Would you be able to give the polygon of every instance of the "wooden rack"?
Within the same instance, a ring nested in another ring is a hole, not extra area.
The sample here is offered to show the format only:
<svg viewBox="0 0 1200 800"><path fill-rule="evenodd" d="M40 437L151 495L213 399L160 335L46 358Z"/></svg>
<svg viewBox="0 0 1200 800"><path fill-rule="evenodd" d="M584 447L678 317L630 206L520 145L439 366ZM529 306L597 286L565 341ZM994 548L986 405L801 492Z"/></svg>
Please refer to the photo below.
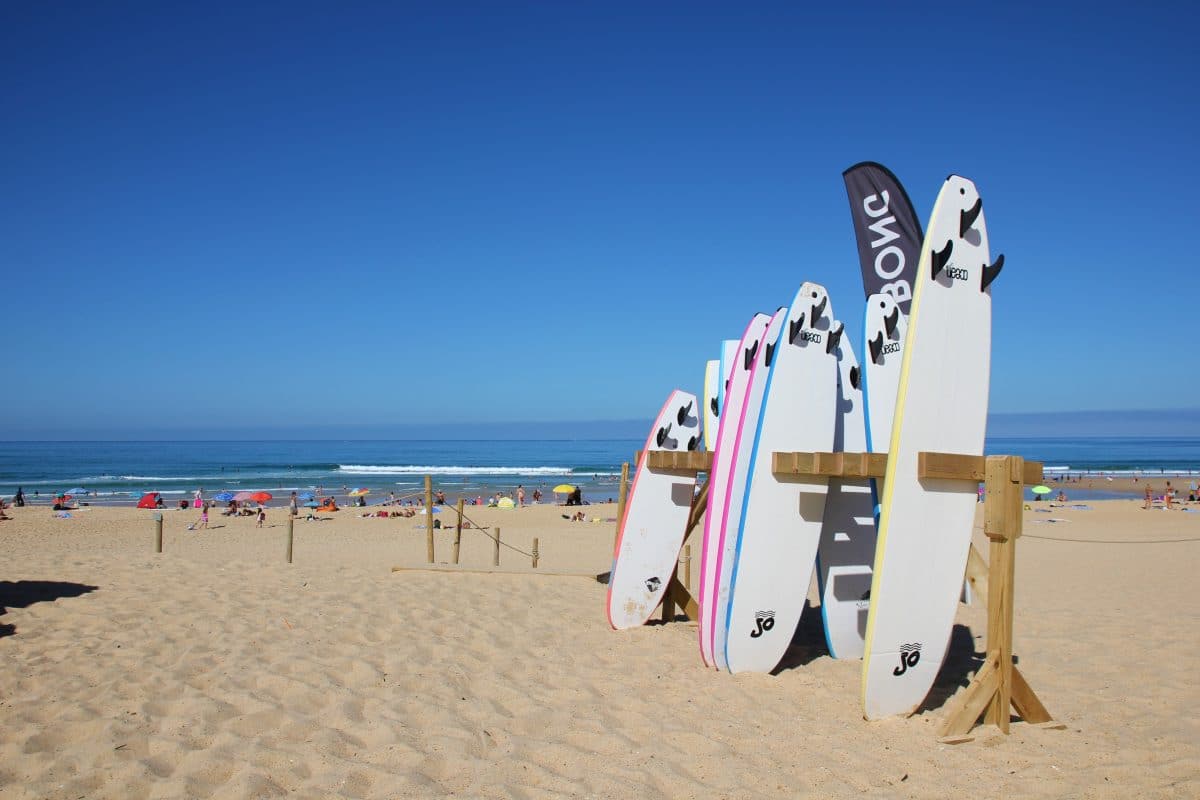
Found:
<svg viewBox="0 0 1200 800"><path fill-rule="evenodd" d="M987 565L972 545L967 565L967 580L982 595L986 595L988 612L986 658L970 684L947 704L941 736L958 741L970 740L967 735L982 715L986 724L994 724L1007 735L1010 725L1009 705L1028 723L1050 723L1051 716L1013 662L1012 643L1015 548L1022 531L1022 485L1042 483L1043 464L1010 455L990 456L921 452L918 456L918 478L945 479L985 483L984 533L990 541ZM888 454L829 452L775 452L772 464L775 474L851 478L885 478ZM712 468L712 453L649 451L646 466L657 469L706 472ZM677 569L664 594L662 620L673 619L678 604L690 620L698 619L697 605L688 588L679 580ZM698 524L706 506L708 486L706 481L693 501L684 538L685 544Z"/></svg>

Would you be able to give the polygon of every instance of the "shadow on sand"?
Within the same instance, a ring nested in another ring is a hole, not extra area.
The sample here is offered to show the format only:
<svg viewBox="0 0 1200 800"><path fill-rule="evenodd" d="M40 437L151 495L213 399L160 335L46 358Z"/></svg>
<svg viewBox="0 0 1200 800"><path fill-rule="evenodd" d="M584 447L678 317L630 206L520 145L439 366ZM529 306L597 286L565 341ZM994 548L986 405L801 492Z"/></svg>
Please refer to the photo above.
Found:
<svg viewBox="0 0 1200 800"><path fill-rule="evenodd" d="M60 598L75 597L97 590L97 586L76 583L53 581L0 581L0 615L7 614L9 608L24 608L39 602L52 602ZM17 631L14 625L0 624L0 637L12 635Z"/></svg>

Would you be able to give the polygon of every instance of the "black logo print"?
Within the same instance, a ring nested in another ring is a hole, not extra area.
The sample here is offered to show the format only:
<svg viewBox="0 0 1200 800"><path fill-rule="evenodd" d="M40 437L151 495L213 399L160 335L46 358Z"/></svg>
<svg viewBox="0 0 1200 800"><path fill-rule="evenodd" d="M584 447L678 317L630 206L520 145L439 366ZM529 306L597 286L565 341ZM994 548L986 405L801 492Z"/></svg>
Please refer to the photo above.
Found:
<svg viewBox="0 0 1200 800"><path fill-rule="evenodd" d="M751 638L759 638L764 632L768 632L773 629L775 620L775 611L760 611L755 614L756 629L750 633Z"/></svg>
<svg viewBox="0 0 1200 800"><path fill-rule="evenodd" d="M645 581L645 585L648 591L652 593L655 593L661 585L661 580L657 577L651 577Z"/></svg>
<svg viewBox="0 0 1200 800"><path fill-rule="evenodd" d="M893 669L893 676L900 676L906 673L909 668L914 667L919 663L922 644L918 643L910 643L901 646L899 656L899 666Z"/></svg>

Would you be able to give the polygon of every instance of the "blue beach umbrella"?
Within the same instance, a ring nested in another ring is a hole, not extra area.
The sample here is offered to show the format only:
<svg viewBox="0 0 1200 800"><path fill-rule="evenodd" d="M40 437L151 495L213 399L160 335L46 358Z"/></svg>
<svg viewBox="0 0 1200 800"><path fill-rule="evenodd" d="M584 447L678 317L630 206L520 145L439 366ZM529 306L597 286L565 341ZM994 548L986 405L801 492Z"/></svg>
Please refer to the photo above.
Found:
<svg viewBox="0 0 1200 800"><path fill-rule="evenodd" d="M315 497L314 493L307 491L298 495L298 499L305 500L313 500Z"/></svg>
<svg viewBox="0 0 1200 800"><path fill-rule="evenodd" d="M304 507L311 508L319 508L320 504L314 500L311 500L305 503L304 502Z"/></svg>
<svg viewBox="0 0 1200 800"><path fill-rule="evenodd" d="M234 494L230 492L226 491L214 495L213 499L220 502L226 502L230 501L234 499Z"/></svg>

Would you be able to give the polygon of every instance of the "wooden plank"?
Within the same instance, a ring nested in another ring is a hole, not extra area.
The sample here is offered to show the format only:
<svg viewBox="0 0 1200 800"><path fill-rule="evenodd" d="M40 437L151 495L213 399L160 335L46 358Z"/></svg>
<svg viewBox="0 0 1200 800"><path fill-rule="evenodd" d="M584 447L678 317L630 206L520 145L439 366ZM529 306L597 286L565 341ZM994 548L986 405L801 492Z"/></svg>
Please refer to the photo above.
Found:
<svg viewBox="0 0 1200 800"><path fill-rule="evenodd" d="M966 689L954 697L947 706L946 719L939 735L943 737L968 734L993 697L997 688L999 667L999 655L995 652L989 652L987 659Z"/></svg>
<svg viewBox="0 0 1200 800"><path fill-rule="evenodd" d="M613 551L615 557L617 545L624 518L624 511L626 507L629 487L629 472L630 466L629 462L623 462L622 466L618 497L617 514L617 523L614 533L614 538Z"/></svg>
<svg viewBox="0 0 1200 800"><path fill-rule="evenodd" d="M686 617L692 621L698 620L699 615L698 606L695 600L691 594L679 581L677 576L673 576L669 584L668 589L672 594L675 602L683 611Z"/></svg>
<svg viewBox="0 0 1200 800"><path fill-rule="evenodd" d="M987 651L999 653L999 669L997 691L988 708L987 722L996 725L1005 733L1009 733L1009 710L1011 702L1013 595L1015 571L1015 546L1022 522L1022 459L1018 456L988 456L986 462L985 534L990 538Z"/></svg>
<svg viewBox="0 0 1200 800"><path fill-rule="evenodd" d="M653 450L646 453L645 465L649 468L685 472L707 472L711 470L713 454L707 451L663 451Z"/></svg>
<svg viewBox="0 0 1200 800"><path fill-rule="evenodd" d="M986 480L986 456L981 456L922 451L918 453L918 478L966 480L980 482ZM1028 484L1037 484L1043 481L1043 463L1034 461L1025 461L1021 475L1021 482Z"/></svg>
<svg viewBox="0 0 1200 800"><path fill-rule="evenodd" d="M973 543L969 550L965 578L977 596L984 598L988 597L988 566Z"/></svg>
<svg viewBox="0 0 1200 800"><path fill-rule="evenodd" d="M1025 722L1035 724L1045 724L1053 721L1051 716L1036 694L1026 681L1016 666L1012 667L1012 684L1011 701L1018 714Z"/></svg>
<svg viewBox="0 0 1200 800"><path fill-rule="evenodd" d="M883 478L886 472L888 454L878 453L791 452L773 452L772 471L778 475L791 475L859 478Z"/></svg>
<svg viewBox="0 0 1200 800"><path fill-rule="evenodd" d="M461 538L463 518L464 502L464 498L459 498L456 508L457 514L457 519L454 540L452 550L452 562L457 565L460 560Z"/></svg>
<svg viewBox="0 0 1200 800"><path fill-rule="evenodd" d="M683 541L686 542L699 523L705 512L707 504L709 485L707 479L701 486L699 492L694 495L685 532Z"/></svg>
<svg viewBox="0 0 1200 800"><path fill-rule="evenodd" d="M432 491L432 481L431 476L425 475L425 510L427 542L427 563L435 563L435 545L434 541L432 503L433 498Z"/></svg>

